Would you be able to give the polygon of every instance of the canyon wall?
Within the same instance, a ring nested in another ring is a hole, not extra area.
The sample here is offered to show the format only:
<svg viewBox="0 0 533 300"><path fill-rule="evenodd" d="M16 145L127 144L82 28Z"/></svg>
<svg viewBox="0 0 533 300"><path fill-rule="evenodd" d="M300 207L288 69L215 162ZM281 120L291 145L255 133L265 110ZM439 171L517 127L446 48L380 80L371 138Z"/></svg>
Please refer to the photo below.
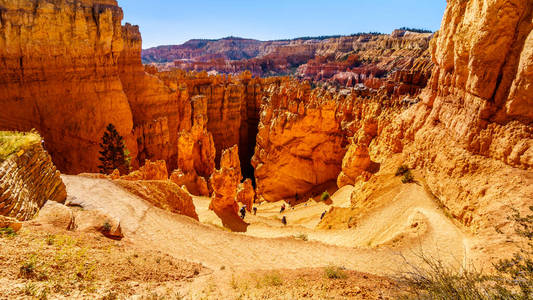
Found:
<svg viewBox="0 0 533 300"><path fill-rule="evenodd" d="M533 187L533 126L531 87L533 62L531 58L533 29L532 17L533 3L524 1L462 1L449 1L441 28L432 43L431 51L435 67L428 85L419 96L420 101L408 101L409 107L394 114L369 113L369 131L363 125L354 136L343 160L342 171L337 182L339 186L355 184L352 200L353 206L361 206L370 191L379 189L372 177L372 164L380 164L381 173L393 173L402 164L417 170L421 176L421 182L435 197L444 210L464 225L467 230L488 238L481 244L472 243L471 247L493 255L500 251L506 236L494 237L495 230L512 233L513 229L507 218L515 208L524 214L532 203Z"/></svg>
<svg viewBox="0 0 533 300"><path fill-rule="evenodd" d="M93 172L97 170L101 138L107 125L112 122L125 140L132 157L133 167L137 167L147 159L165 160L171 170L181 168L208 178L214 169L215 150L209 147L212 131L218 155L224 149L237 144L242 145L243 155L250 160L253 149L261 93L260 80L253 79L248 75L239 82L228 78L200 78L168 85L152 74L146 73L141 62L142 41L138 27L127 24L121 27L122 11L115 1L68 1L60 2L48 0L30 1L12 1L2 0L0 4L0 120L0 129L28 131L34 127L42 134L48 150L59 169L68 173ZM192 99L197 95L206 95L205 112L196 112L199 108ZM196 157L193 169L184 162L189 157ZM204 124L195 125L199 114L203 114Z"/></svg>
<svg viewBox="0 0 533 300"><path fill-rule="evenodd" d="M532 96L531 89L533 61L531 56L533 52L533 3L529 1L456 1L448 2L441 29L432 48L432 54L436 66L428 86L422 96L423 101L399 118L395 125L406 129L405 152L409 163L425 171L429 187L457 218L468 224L472 223L479 227L501 226L492 221L498 215L509 213L509 207L520 209L531 204L533 192L533 139Z"/></svg>
<svg viewBox="0 0 533 300"><path fill-rule="evenodd" d="M121 25L122 11L113 0L75 1L62 2L42 0L37 1L23 0L19 1L1 0L0 5L0 115L0 128L27 131L33 128L37 129L46 141L46 146L58 168L68 172L95 171L98 164L97 154L99 149L98 143L107 125L113 123L120 134L124 136L134 156L136 145L131 133L133 128L132 113L119 76L118 59L124 48Z"/></svg>
<svg viewBox="0 0 533 300"><path fill-rule="evenodd" d="M143 50L142 55L144 62L151 63L162 70L175 67L189 71L208 71L229 74L234 74L249 71L256 76L277 76L283 74L293 74L303 79L317 81L327 81L345 86L352 86L365 83L365 80L377 77L384 78L398 70L406 71L421 63L427 65L426 72L418 74L422 81L419 87L423 88L431 72L431 58L428 48L432 33L421 33L403 30L396 30L391 34L366 33L346 36L307 38L279 41L261 41L237 38L226 38L218 40L192 40L182 45L164 46Z"/></svg>
<svg viewBox="0 0 533 300"><path fill-rule="evenodd" d="M430 51L435 68L429 68L427 63L414 63L408 73L398 72L395 80L391 77L384 81L369 80L366 85L374 89L335 90L328 94L326 89L312 89L300 85L275 88L263 101L254 163L256 170L258 196L267 200L294 199L308 193L319 194L312 189L335 179L338 186L356 185L352 196L353 206L365 200L364 191L380 189L372 178L374 174L394 173L399 166L404 164L422 174L423 183L447 212L474 233L490 236L494 234L494 228L511 230L506 218L514 208L524 212L531 203L533 192L533 138L531 109L532 53L532 17L533 3L521 1L456 1L448 2L441 29L432 41ZM433 73L426 88L415 87L420 80L416 70ZM495 239L492 245L474 245L487 251L496 249L499 240ZM415 86L402 86L409 82Z"/></svg>

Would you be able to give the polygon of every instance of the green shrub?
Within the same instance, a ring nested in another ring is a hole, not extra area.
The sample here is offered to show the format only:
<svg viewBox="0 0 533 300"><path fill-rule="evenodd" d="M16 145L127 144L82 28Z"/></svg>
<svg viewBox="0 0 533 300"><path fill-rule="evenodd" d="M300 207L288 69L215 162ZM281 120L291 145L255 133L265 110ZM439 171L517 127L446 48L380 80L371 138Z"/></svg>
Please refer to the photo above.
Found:
<svg viewBox="0 0 533 300"><path fill-rule="evenodd" d="M22 264L19 270L19 276L23 277L24 278L30 278L35 276L36 266L36 260L35 255L31 257L26 261Z"/></svg>
<svg viewBox="0 0 533 300"><path fill-rule="evenodd" d="M407 184L405 183L410 183L414 182L414 178L410 170L409 170L404 174L403 175L402 180L401 178L402 183Z"/></svg>
<svg viewBox="0 0 533 300"><path fill-rule="evenodd" d="M123 137L118 132L113 124L109 124L106 128L100 144L101 149L99 159L101 163L98 167L103 174L111 174L115 169L119 170L121 174L125 174L129 173L131 160L130 153L125 144Z"/></svg>
<svg viewBox="0 0 533 300"><path fill-rule="evenodd" d="M107 233L108 232L110 232L112 227L110 223L109 222L105 222L102 227L102 230Z"/></svg>
<svg viewBox="0 0 533 300"><path fill-rule="evenodd" d="M304 241L308 241L308 235L306 234L300 233L300 234L293 236L297 239L300 239Z"/></svg>
<svg viewBox="0 0 533 300"><path fill-rule="evenodd" d="M328 201L326 200L330 199L330 195L328 191L326 191L322 193L321 198L320 196L321 201Z"/></svg>
<svg viewBox="0 0 533 300"><path fill-rule="evenodd" d="M408 172L409 172L409 168L407 166L403 165L399 167L398 166L397 172L396 170L395 176L401 176Z"/></svg>
<svg viewBox="0 0 533 300"><path fill-rule="evenodd" d="M12 237L16 236L16 232L12 228L8 227L4 228L0 228L0 236L4 237Z"/></svg>
<svg viewBox="0 0 533 300"><path fill-rule="evenodd" d="M280 274L278 272L266 274L262 277L260 282L256 283L258 288L262 287L279 286L283 285L283 281Z"/></svg>
<svg viewBox="0 0 533 300"><path fill-rule="evenodd" d="M343 279L347 278L347 274L344 272L342 268L333 266L330 266L325 269L325 274L326 278L331 279Z"/></svg>
<svg viewBox="0 0 533 300"><path fill-rule="evenodd" d="M47 235L45 240L47 245L52 245L56 242L55 241L56 236L52 234L48 235Z"/></svg>

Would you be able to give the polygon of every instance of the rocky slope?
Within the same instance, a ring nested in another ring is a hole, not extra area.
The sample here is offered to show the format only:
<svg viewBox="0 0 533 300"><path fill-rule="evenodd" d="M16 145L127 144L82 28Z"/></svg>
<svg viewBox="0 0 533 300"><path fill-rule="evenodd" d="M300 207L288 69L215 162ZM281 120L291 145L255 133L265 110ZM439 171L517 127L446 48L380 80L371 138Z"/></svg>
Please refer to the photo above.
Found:
<svg viewBox="0 0 533 300"><path fill-rule="evenodd" d="M63 203L67 197L65 186L60 177L60 173L52 163L50 155L37 143L21 149L6 159L0 162L0 216L4 216L13 217L19 220L24 221L33 218L42 206L49 200ZM0 150L2 146L0 142Z"/></svg>
<svg viewBox="0 0 533 300"><path fill-rule="evenodd" d="M53 158L62 170L72 172L96 170L99 139L107 123L114 123L126 139L136 164L150 158L165 160L173 182L197 194L207 195L214 191L213 210L225 211L228 207L235 218L237 201L251 203L250 181L239 187L241 176L255 178L257 198L267 200L301 200L319 194L331 185L355 185L351 199L354 207L365 207L371 192L380 188L375 174L389 176L402 164L415 169L421 182L447 212L467 229L489 237L495 227L506 229L509 207L521 209L530 204L533 191L533 115L531 110L532 26L533 3L517 0L449 1L441 29L431 40L429 35L398 31L390 35L364 35L328 39L323 41L305 40L262 48L251 41L241 41L251 52L234 54L236 58L256 55L252 70L264 70L258 59L268 59L268 70L285 70L298 65L302 77L311 79L311 83L285 77L254 79L251 73L218 76L175 70L160 72L154 67L143 68L141 61L141 39L137 26L120 26L122 13L114 1L85 1L77 3L43 1L0 1L1 10L0 45L0 88L6 92L0 95L0 128L27 129L34 127L42 131ZM184 54L188 59L198 57L209 44L197 41ZM221 157L223 150L238 145L240 160L235 158L237 150L231 150L231 159ZM228 40L221 43L230 60L234 45ZM336 83L314 86L314 82L328 79ZM214 47L209 57L201 60L209 60L217 53ZM40 28L28 32L19 28ZM472 245L488 249L493 246Z"/></svg>

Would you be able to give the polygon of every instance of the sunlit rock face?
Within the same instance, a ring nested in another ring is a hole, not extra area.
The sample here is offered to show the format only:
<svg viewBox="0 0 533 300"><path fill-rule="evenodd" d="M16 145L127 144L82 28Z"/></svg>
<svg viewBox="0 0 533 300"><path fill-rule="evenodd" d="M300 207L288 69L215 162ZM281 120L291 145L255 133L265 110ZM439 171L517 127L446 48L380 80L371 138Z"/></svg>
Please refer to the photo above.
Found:
<svg viewBox="0 0 533 300"><path fill-rule="evenodd" d="M48 201L53 201L61 203L65 202L67 195L65 186L60 176L60 172L56 168L52 162L49 154L43 149L41 145L37 144L26 149L21 150L0 162L0 216L12 217L18 220L23 221L31 219L38 213L40 208Z"/></svg>
<svg viewBox="0 0 533 300"><path fill-rule="evenodd" d="M423 88L431 72L431 58L428 49L432 33L420 33L401 30L396 30L391 34L357 34L350 36L322 38L301 38L292 40L262 41L238 38L226 38L218 40L192 40L181 45L163 46L143 50L142 55L144 63L152 63L165 70L174 67L189 71L209 71L227 74L234 74L249 70L253 75L261 77L293 73L303 79L329 81L342 85L352 87L357 84L362 84L366 80L390 74L397 70L408 71L415 67L420 68L421 65L427 65L426 72L417 75Z"/></svg>
<svg viewBox="0 0 533 300"><path fill-rule="evenodd" d="M95 170L98 164L97 155L99 148L98 143L108 123L113 123L120 134L126 137L127 144L135 156L136 144L132 134L133 125L131 109L119 76L118 58L124 49L121 21L122 11L115 1L58 1L1 0L0 5L0 107L0 129L29 130L36 127L47 142L46 146L59 169L71 172Z"/></svg>
<svg viewBox="0 0 533 300"><path fill-rule="evenodd" d="M532 56L532 20L533 4L529 1L456 1L448 2L441 28L433 43L431 50L435 66L430 82L422 94L422 101L396 119L389 132L404 130L404 153L408 162L426 172L428 184L433 193L449 208L453 215L465 223L487 228L495 226L493 219L509 211L503 207L515 207L519 209L527 204L533 193L531 171L533 164L532 100L531 87L533 62Z"/></svg>
<svg viewBox="0 0 533 300"><path fill-rule="evenodd" d="M531 93L532 67L532 26L533 3L525 1L463 1L455 0L448 3L441 28L432 43L431 51L435 67L428 85L419 97L420 101L395 114L367 114L368 116L379 115L377 130L364 130L365 126L360 126L343 161L342 172L337 181L339 186L355 183L356 188L352 196L352 203L356 205L365 199L363 191L379 189L367 175L369 163L387 163L393 156L408 167L416 169L421 173L426 187L452 216L478 235L489 237L494 235L494 227L512 232L506 217L512 213L510 207L526 213L533 194L533 145ZM497 239L491 239L490 243L483 245L484 252L491 253L499 248ZM387 123L381 122L381 118L387 119Z"/></svg>

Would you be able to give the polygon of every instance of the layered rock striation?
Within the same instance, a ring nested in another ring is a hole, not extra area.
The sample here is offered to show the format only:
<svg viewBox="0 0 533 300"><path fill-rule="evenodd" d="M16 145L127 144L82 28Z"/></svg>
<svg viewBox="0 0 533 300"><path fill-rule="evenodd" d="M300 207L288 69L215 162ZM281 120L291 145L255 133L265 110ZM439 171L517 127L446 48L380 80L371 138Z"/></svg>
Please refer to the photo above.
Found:
<svg viewBox="0 0 533 300"><path fill-rule="evenodd" d="M62 203L66 200L66 188L60 177L60 174L52 162L51 158L45 150L38 143L19 150L19 151L0 162L0 215L15 218L21 221L25 221L34 217L42 206L48 201L54 201Z"/></svg>

